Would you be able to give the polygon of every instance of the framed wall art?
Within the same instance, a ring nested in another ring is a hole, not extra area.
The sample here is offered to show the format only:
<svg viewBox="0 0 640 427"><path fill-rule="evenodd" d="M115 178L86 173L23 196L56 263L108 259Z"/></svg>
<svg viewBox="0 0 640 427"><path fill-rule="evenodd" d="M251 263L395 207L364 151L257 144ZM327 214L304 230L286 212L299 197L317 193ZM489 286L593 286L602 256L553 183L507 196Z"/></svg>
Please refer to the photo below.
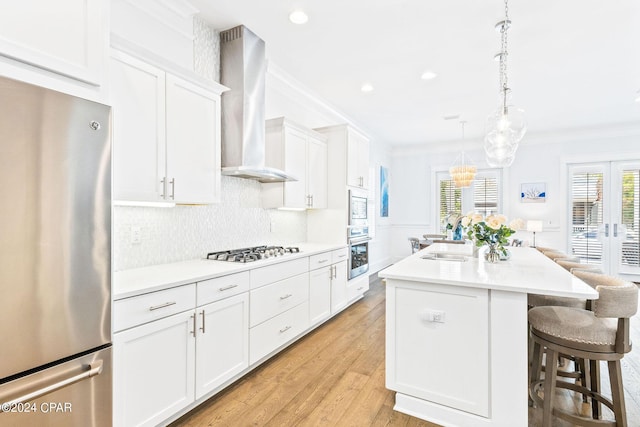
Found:
<svg viewBox="0 0 640 427"><path fill-rule="evenodd" d="M525 183L521 185L521 195L520 200L524 203L544 203L546 199L546 183Z"/></svg>
<svg viewBox="0 0 640 427"><path fill-rule="evenodd" d="M389 199L388 168L380 165L380 217L389 217Z"/></svg>

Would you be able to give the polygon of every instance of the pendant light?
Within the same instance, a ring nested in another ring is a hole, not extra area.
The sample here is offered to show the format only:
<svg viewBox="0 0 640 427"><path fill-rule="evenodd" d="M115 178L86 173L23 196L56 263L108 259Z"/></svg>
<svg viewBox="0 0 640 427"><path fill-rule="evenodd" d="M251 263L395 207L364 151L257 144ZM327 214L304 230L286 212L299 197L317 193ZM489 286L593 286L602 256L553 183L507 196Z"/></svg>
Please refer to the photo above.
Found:
<svg viewBox="0 0 640 427"><path fill-rule="evenodd" d="M519 143L526 132L527 128L523 110L510 104L510 90L508 86L507 63L508 56L507 47L507 34L511 24L508 15L508 0L505 0L505 18L496 24L495 29L501 33L501 52L495 56L499 61L500 93L498 109L488 117L486 124L485 142L484 146L487 164L492 167L507 167L512 164Z"/></svg>
<svg viewBox="0 0 640 427"><path fill-rule="evenodd" d="M453 165L449 169L452 180L457 188L463 188L470 187L471 183L474 179L478 168L470 161L465 162L465 154L463 149L460 155L456 159ZM462 131L462 139L464 145L464 129L465 121L461 121Z"/></svg>

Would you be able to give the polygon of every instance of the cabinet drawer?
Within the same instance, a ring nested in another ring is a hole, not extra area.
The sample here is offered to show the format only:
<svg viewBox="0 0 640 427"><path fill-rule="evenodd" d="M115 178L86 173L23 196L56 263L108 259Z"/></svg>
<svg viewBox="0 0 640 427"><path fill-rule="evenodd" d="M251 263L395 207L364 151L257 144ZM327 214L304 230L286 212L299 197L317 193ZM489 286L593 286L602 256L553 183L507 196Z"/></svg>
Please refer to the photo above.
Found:
<svg viewBox="0 0 640 427"><path fill-rule="evenodd" d="M253 289L267 284L276 282L284 279L290 277L307 272L309 268L308 257L304 257L295 260L279 263L264 267L251 270L251 289Z"/></svg>
<svg viewBox="0 0 640 427"><path fill-rule="evenodd" d="M253 327L301 303L308 300L309 292L309 273L304 273L251 291L250 296L250 326Z"/></svg>
<svg viewBox="0 0 640 427"><path fill-rule="evenodd" d="M313 255L309 257L309 270L313 270L319 268L332 264L332 252L326 252L319 254Z"/></svg>
<svg viewBox="0 0 640 427"><path fill-rule="evenodd" d="M170 315L195 308L196 296L196 284L191 284L174 288L115 301L113 308L114 332L116 332L138 325L166 317Z"/></svg>
<svg viewBox="0 0 640 427"><path fill-rule="evenodd" d="M368 276L363 279L359 280L352 280L347 283L347 300L350 301L360 297L365 292L369 290L369 285Z"/></svg>
<svg viewBox="0 0 640 427"><path fill-rule="evenodd" d="M308 326L308 304L305 302L255 327L250 329L250 364L253 364L282 345L288 342L304 331Z"/></svg>
<svg viewBox="0 0 640 427"><path fill-rule="evenodd" d="M239 273L203 281L197 283L197 306L201 306L213 302L244 292L248 291L250 286L250 274L247 270L246 272Z"/></svg>
<svg viewBox="0 0 640 427"><path fill-rule="evenodd" d="M343 248L341 249L335 250L331 252L332 256L332 263L338 263L336 262L346 261L348 258L348 252L347 248Z"/></svg>

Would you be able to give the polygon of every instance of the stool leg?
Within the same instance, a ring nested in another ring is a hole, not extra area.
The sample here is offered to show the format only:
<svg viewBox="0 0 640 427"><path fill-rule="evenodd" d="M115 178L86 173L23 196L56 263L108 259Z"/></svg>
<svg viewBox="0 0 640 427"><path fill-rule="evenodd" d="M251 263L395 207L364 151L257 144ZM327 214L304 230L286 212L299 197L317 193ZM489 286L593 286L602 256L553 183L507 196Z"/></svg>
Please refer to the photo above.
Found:
<svg viewBox="0 0 640 427"><path fill-rule="evenodd" d="M558 353L551 349L547 348L546 351L547 362L545 366L544 394L543 417L543 427L551 427L552 423L552 417L554 402L557 374L557 363L554 362L557 360Z"/></svg>
<svg viewBox="0 0 640 427"><path fill-rule="evenodd" d="M580 375L579 379L582 386L588 389L591 389L590 380L591 376L590 371L590 365L588 360L581 358L576 358L575 364L576 368ZM583 394L583 403L588 403L588 395Z"/></svg>
<svg viewBox="0 0 640 427"><path fill-rule="evenodd" d="M600 363L598 360L590 360L589 362L591 374L590 385L590 389L595 393L601 393ZM601 409L601 404L597 399L592 399L592 419L600 419Z"/></svg>
<svg viewBox="0 0 640 427"><path fill-rule="evenodd" d="M533 405L533 401L530 395L536 391L532 389L533 384L539 380L541 371L542 357L541 345L533 340L533 354L531 360L530 376L529 387L529 402Z"/></svg>
<svg viewBox="0 0 640 427"><path fill-rule="evenodd" d="M608 364L610 380L616 425L622 427L627 427L626 412L623 386L620 360L616 360L612 361L608 361Z"/></svg>

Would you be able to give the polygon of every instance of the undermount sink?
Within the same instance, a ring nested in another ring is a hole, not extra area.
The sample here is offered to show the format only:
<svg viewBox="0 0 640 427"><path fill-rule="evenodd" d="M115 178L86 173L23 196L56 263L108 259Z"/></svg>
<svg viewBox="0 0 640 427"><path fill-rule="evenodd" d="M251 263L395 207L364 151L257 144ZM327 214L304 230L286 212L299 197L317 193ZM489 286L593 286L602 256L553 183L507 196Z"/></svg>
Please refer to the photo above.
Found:
<svg viewBox="0 0 640 427"><path fill-rule="evenodd" d="M432 252L421 256L422 259L429 260L439 260L446 261L463 262L467 262L467 257L462 255L457 254L445 253Z"/></svg>

